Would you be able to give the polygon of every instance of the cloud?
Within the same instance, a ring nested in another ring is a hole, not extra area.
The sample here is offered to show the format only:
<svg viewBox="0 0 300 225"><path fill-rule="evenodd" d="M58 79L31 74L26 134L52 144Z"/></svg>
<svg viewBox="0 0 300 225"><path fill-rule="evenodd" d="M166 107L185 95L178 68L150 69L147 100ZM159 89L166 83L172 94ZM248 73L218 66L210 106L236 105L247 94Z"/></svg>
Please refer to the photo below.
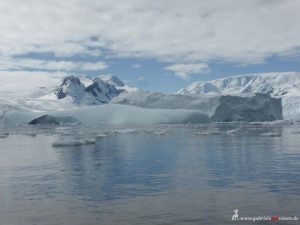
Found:
<svg viewBox="0 0 300 225"><path fill-rule="evenodd" d="M191 74L198 74L205 73L209 72L209 68L207 64L203 63L196 63L184 64L180 63L182 64L175 64L165 67L165 70L171 71L175 73L175 75L185 80L187 80L189 79Z"/></svg>
<svg viewBox="0 0 300 225"><path fill-rule="evenodd" d="M90 71L103 70L109 67L108 66L105 62L98 62L96 63L83 63L80 65L80 69L86 71Z"/></svg>
<svg viewBox="0 0 300 225"><path fill-rule="evenodd" d="M135 64L131 66L133 67L131 68L136 68L137 69L142 67L141 64Z"/></svg>
<svg viewBox="0 0 300 225"><path fill-rule="evenodd" d="M0 98L6 98L10 100L24 98L24 96L28 96L28 93L31 93L35 91L40 87L48 86L46 87L53 87L53 89L60 83L62 79L70 74L63 72L57 72L35 71L1 71L0 76L0 81L1 85L0 92Z"/></svg>
<svg viewBox="0 0 300 225"><path fill-rule="evenodd" d="M61 71L92 71L103 70L107 68L109 66L104 62L100 61L95 63L91 63L79 61L69 61L59 60L61 61L53 60L47 60L23 58L7 58L5 59L0 59L0 71L15 70L28 70Z"/></svg>
<svg viewBox="0 0 300 225"><path fill-rule="evenodd" d="M145 77L144 76L140 76L138 79L139 82L141 82L145 80Z"/></svg>
<svg viewBox="0 0 300 225"><path fill-rule="evenodd" d="M254 0L250 1L224 0L201 1L193 0L163 0L159 1L133 0L114 1L108 0L91 0L87 1L81 0L62 1L58 0L45 1L35 0L12 0L0 2L0 57L22 56L31 53L52 53L56 57L85 56L100 56L151 58L174 63L189 63L204 62L208 63L213 60L246 64L262 63L268 57L275 55L282 57L300 54L300 29L297 21L300 21L300 1L288 0L284 1L276 0Z"/></svg>

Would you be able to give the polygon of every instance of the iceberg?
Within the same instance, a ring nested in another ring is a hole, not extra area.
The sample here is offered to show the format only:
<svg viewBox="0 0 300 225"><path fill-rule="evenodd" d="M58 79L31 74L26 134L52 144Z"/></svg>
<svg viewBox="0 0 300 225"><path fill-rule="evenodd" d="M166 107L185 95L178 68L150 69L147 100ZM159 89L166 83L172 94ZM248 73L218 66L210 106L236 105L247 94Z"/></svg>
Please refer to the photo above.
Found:
<svg viewBox="0 0 300 225"><path fill-rule="evenodd" d="M55 124L68 123L99 124L110 124L114 125L125 124L154 124L163 123L167 124L178 123L198 123L219 122L242 121L252 122L255 121L270 121L282 119L282 112L281 99L272 98L269 94L259 94L239 96L208 96L202 97L198 95L178 95L144 92L139 91L128 94L123 94L115 99L113 103L102 105L81 107L76 109L61 111L51 111L51 118L43 112L25 111L8 111L2 119L2 123L34 123L47 124L52 121Z"/></svg>
<svg viewBox="0 0 300 225"><path fill-rule="evenodd" d="M86 139L80 140L74 139L70 139L68 140L57 140L52 143L52 146L55 147L68 147L75 146L88 145L92 145L96 144L96 140L92 139Z"/></svg>
<svg viewBox="0 0 300 225"><path fill-rule="evenodd" d="M152 109L182 109L198 111L209 116L211 121L216 122L243 121L251 122L252 121L265 121L282 120L282 107L281 98L273 98L268 94L263 94L259 93L253 94L245 94L236 96L232 95L214 95L210 96L206 95L204 96L196 94L190 95L154 93L143 91L139 91L132 93L122 94L112 100L113 103L129 105Z"/></svg>
<svg viewBox="0 0 300 225"><path fill-rule="evenodd" d="M51 116L58 121L62 117L75 117L80 123L92 125L97 124L121 125L134 124L132 125L143 124L158 124L163 123L167 124L178 123L209 123L209 117L205 114L195 110L175 109L148 109L132 106L116 104L105 104L107 105L89 106L71 110L51 112ZM2 123L11 124L21 124L27 123L45 114L43 112L23 111L11 111L6 113L5 117L2 119Z"/></svg>
<svg viewBox="0 0 300 225"><path fill-rule="evenodd" d="M282 114L282 108L281 99L276 99L267 94L261 94L257 93L257 94L248 97L234 96L221 96L219 99L219 104L216 108L214 113L211 117L212 121L220 122L239 121L249 121L247 122L256 121L268 121L281 120L283 119Z"/></svg>

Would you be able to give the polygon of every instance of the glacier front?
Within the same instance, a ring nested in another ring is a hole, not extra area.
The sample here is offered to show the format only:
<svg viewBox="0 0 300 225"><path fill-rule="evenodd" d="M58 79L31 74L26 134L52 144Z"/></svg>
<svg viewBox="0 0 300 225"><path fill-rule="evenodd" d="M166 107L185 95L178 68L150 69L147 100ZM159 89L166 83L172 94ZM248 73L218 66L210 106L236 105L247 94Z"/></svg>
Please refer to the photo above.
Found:
<svg viewBox="0 0 300 225"><path fill-rule="evenodd" d="M63 117L69 117L77 119L79 123L93 125L97 124L120 125L156 124L189 123L207 123L210 121L207 115L196 110L175 109L145 109L139 107L115 104L107 104L105 105L89 106L76 109L61 111L52 111L50 117L58 121ZM22 111L13 111L7 112L3 118L0 121L5 124L27 124L44 116L45 112Z"/></svg>
<svg viewBox="0 0 300 225"><path fill-rule="evenodd" d="M242 94L237 96L227 95L200 95L196 94L190 95L170 94L166 94L155 92L137 91L137 92L122 94L112 100L112 103L124 104L153 109L183 109L196 110L205 114L210 118L210 121L218 122L241 121L246 121L250 122L257 121L265 121L282 120L282 104L280 98L274 98L267 94L262 94L258 93L254 94Z"/></svg>

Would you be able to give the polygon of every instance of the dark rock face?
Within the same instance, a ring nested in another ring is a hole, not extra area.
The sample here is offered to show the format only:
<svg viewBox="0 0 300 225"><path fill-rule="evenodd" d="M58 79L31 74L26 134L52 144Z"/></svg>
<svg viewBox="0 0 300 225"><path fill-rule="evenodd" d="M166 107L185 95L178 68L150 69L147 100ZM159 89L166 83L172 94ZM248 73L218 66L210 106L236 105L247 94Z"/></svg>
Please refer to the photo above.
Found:
<svg viewBox="0 0 300 225"><path fill-rule="evenodd" d="M116 89L117 88L113 85L109 83L105 82L98 78L95 78L92 84L85 88L85 92L92 94L97 100L103 103L107 103L108 102L114 97L118 96L120 93L120 91Z"/></svg>
<svg viewBox="0 0 300 225"><path fill-rule="evenodd" d="M87 88L81 81L79 77L73 76L69 76L64 78L60 86L55 90L55 94L58 99L62 99L69 96L73 99L74 103L92 105L108 103L111 99L119 95L122 91L118 90L114 84L114 82L120 85L125 85L121 81L117 79L110 76L103 77L108 81L104 81L99 78L94 78L91 84L86 84Z"/></svg>
<svg viewBox="0 0 300 225"><path fill-rule="evenodd" d="M42 116L41 116L29 122L29 125L46 124L49 125L59 125L60 123L55 117L48 115L44 115Z"/></svg>
<svg viewBox="0 0 300 225"><path fill-rule="evenodd" d="M55 92L56 95L58 99L62 99L66 97L66 95L63 91L62 87L58 87Z"/></svg>
<svg viewBox="0 0 300 225"><path fill-rule="evenodd" d="M59 116L43 115L29 122L30 125L43 124L51 125L66 124L70 124L79 123L78 119L71 116Z"/></svg>
<svg viewBox="0 0 300 225"><path fill-rule="evenodd" d="M62 83L55 91L55 93L58 99L62 99L64 98L69 94L71 93L67 93L69 92L63 89L65 88L78 89L78 90L83 89L84 89L84 85L83 85L78 77L72 76L68 76L63 79Z"/></svg>

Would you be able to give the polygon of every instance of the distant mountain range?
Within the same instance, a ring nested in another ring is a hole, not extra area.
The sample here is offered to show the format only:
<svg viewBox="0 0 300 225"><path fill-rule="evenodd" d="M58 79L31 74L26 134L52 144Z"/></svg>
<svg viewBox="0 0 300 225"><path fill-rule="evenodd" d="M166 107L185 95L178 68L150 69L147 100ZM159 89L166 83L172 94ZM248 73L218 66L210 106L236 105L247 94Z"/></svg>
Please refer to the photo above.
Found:
<svg viewBox="0 0 300 225"><path fill-rule="evenodd" d="M5 84L3 90L0 90L0 110L9 108L43 111L58 111L67 110L84 106L99 105L110 103L134 105L140 107L169 108L195 109L199 108L204 100L198 101L198 98L210 96L227 95L234 95L241 96L247 94L261 93L268 94L276 98L282 98L283 112L284 118L296 117L300 117L300 73L292 72L283 72L281 73L267 73L240 75L216 80L195 82L173 94L168 94L147 92L129 86L125 84L117 77L110 75L105 75L92 78L83 76L72 76L56 78L56 81L46 82L40 81L37 86L32 85L32 88L23 87L21 83L14 88L14 84L9 84L4 80ZM30 81L27 81L26 85L30 86ZM11 88L6 90L5 87Z"/></svg>
<svg viewBox="0 0 300 225"><path fill-rule="evenodd" d="M265 93L269 94L274 97L289 96L300 96L300 73L292 72L284 72L280 73L269 73L249 74L230 77L221 79L206 81L201 81L195 82L185 88L181 89L176 93L180 94L227 94L225 95L232 94L237 95L243 93Z"/></svg>

